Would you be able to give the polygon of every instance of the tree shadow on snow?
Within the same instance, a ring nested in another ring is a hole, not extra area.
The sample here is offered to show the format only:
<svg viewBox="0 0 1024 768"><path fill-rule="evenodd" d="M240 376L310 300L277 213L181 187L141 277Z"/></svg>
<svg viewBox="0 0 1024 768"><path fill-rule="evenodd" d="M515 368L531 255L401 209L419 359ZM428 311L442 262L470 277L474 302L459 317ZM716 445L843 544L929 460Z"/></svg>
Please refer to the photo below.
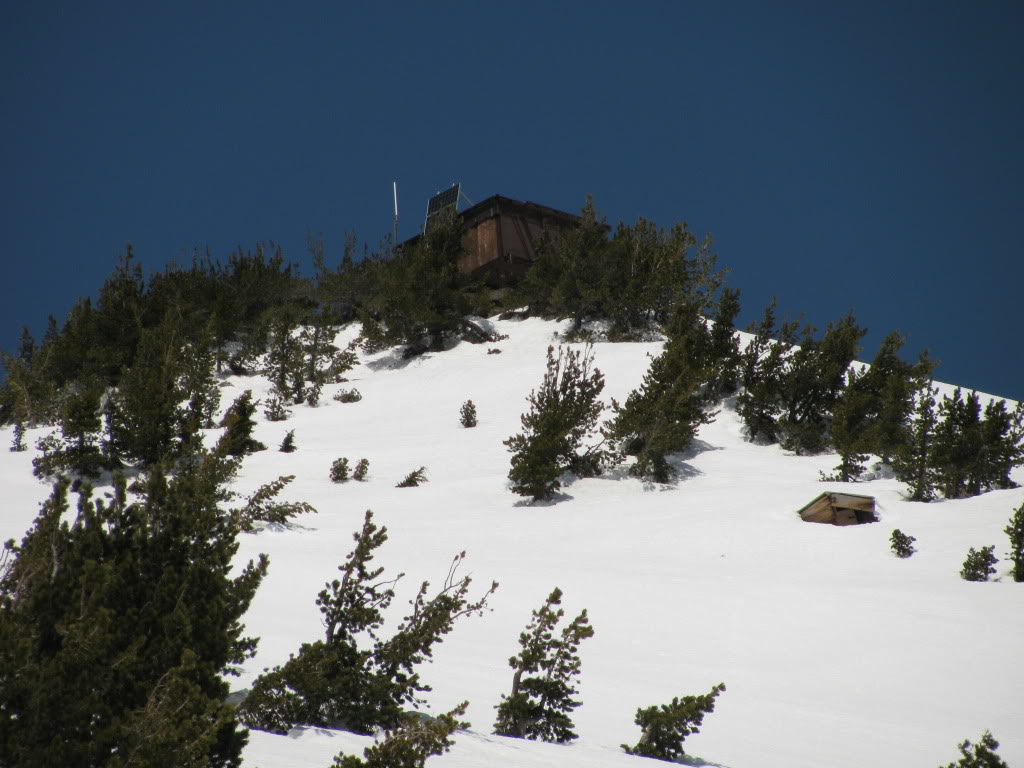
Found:
<svg viewBox="0 0 1024 768"><path fill-rule="evenodd" d="M707 761L697 756L686 755L673 762L676 764L690 766L697 768L729 768L726 765L711 761Z"/></svg>
<svg viewBox="0 0 1024 768"><path fill-rule="evenodd" d="M549 507L562 502L572 500L574 497L566 493L556 492L544 499L535 501L531 499L525 499L518 501L513 504L514 507Z"/></svg>

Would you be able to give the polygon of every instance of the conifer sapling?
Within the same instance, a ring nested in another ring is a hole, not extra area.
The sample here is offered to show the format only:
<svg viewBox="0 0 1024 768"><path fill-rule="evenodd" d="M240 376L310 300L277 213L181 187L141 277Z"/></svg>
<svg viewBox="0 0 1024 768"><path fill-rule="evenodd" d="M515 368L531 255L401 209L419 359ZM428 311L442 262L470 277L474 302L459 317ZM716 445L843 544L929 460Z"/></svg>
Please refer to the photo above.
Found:
<svg viewBox="0 0 1024 768"><path fill-rule="evenodd" d="M472 400L467 400L462 406L460 410L460 422L463 427L470 428L477 426L477 418L476 407Z"/></svg>
<svg viewBox="0 0 1024 768"><path fill-rule="evenodd" d="M908 558L916 552L914 545L915 537L905 534L898 529L894 529L890 539L892 552L899 558Z"/></svg>
<svg viewBox="0 0 1024 768"><path fill-rule="evenodd" d="M425 471L425 467L421 467L411 472L395 486L400 488L415 487L426 481Z"/></svg>
<svg viewBox="0 0 1024 768"><path fill-rule="evenodd" d="M712 688L707 694L674 698L670 704L637 709L635 723L642 728L641 738L635 746L621 745L628 754L654 758L672 762L679 761L686 756L682 745L687 736L698 732L706 714L713 712L716 698L726 688L723 682Z"/></svg>
<svg viewBox="0 0 1024 768"><path fill-rule="evenodd" d="M355 481L364 481L368 473L369 461L365 458L361 458L356 466L352 476Z"/></svg>
<svg viewBox="0 0 1024 768"><path fill-rule="evenodd" d="M556 627L565 612L560 608L562 592L556 587L539 610L533 611L531 621L519 639L521 647L520 653L508 660L514 671L511 693L496 707L498 713L494 728L499 735L561 743L576 739L571 714L582 702L575 699L581 665L578 655L579 644L594 634L585 609L556 635Z"/></svg>
<svg viewBox="0 0 1024 768"><path fill-rule="evenodd" d="M343 483L348 481L349 477L349 462L346 456L335 460L332 464L330 474L330 479L336 483Z"/></svg>
<svg viewBox="0 0 1024 768"><path fill-rule="evenodd" d="M1011 517L1007 527L1004 531L1009 539L1009 551L1006 556L1013 564L1012 575L1015 582L1024 582L1024 502Z"/></svg>
<svg viewBox="0 0 1024 768"><path fill-rule="evenodd" d="M988 581L990 576L996 572L995 565L998 561L994 554L994 544L977 550L971 547L960 572L961 578L968 581L983 582Z"/></svg>
<svg viewBox="0 0 1024 768"><path fill-rule="evenodd" d="M999 744L987 729L973 746L969 739L957 745L962 757L958 761L941 766L941 768L1009 768L1006 762L1001 759L994 751L998 749Z"/></svg>
<svg viewBox="0 0 1024 768"><path fill-rule="evenodd" d="M294 430L289 430L280 444L279 451L287 453L294 452L297 448L294 437Z"/></svg>

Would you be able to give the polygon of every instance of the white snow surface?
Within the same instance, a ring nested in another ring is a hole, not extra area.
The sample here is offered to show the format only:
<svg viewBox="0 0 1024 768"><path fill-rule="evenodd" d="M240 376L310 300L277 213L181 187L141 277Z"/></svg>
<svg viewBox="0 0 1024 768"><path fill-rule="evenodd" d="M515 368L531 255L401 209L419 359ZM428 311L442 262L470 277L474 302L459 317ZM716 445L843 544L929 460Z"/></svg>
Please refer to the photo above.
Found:
<svg viewBox="0 0 1024 768"><path fill-rule="evenodd" d="M800 457L743 440L740 420L727 402L688 455L677 457L678 481L666 486L638 482L619 468L599 478L569 481L556 501L532 506L508 489L509 454L502 441L519 430L527 395L542 379L547 344L556 343L561 324L533 319L493 323L509 339L489 345L460 344L450 350L402 362L393 351L363 356L345 384L328 386L318 408L299 406L285 422L259 424L256 435L269 449L246 458L235 489L245 494L280 474L297 476L281 497L311 502L318 510L291 524L242 536L238 565L267 552L271 568L246 617L247 633L261 638L258 653L231 687L246 688L256 676L323 632L314 596L336 573L368 508L390 533L375 562L404 577L391 611L397 622L422 579L442 583L453 555L465 549L476 594L496 579L501 584L485 616L462 619L423 669L428 711L439 713L468 698L470 730L457 733L452 751L427 763L455 768L654 766L618 748L639 738L635 709L727 684L699 733L686 739L689 764L738 768L867 768L871 766L939 766L956 758L956 743L990 729L1001 744L999 754L1011 765L1024 765L1024 586L1010 579L1003 528L1024 497L1021 488L928 504L906 502L904 486L892 478L853 484L818 481L838 463L835 455ZM581 707L573 714L580 739L569 745L553 745L493 736L494 707L511 685L508 658L517 652L519 633L554 586L562 588L567 619L586 607L596 635L582 644ZM244 765L271 768L326 768L341 751L360 755L372 737L305 727L283 736L252 731ZM31 476L31 453L1 452L0 463L6 498L0 538L21 538L50 488ZM622 399L638 385L659 343L597 343L595 364L607 377L603 400ZM880 523L846 527L803 523L795 511L826 489L875 495ZM958 576L967 549L991 544L1001 558L996 582L968 584ZM332 460L370 460L369 480L335 485L327 477ZM231 377L223 391L223 407L247 388L262 397L270 387L263 377ZM889 536L896 527L916 537L917 554L904 561L890 554ZM422 464L429 482L417 488L397 489L395 483ZM477 404L479 427L460 426L459 407L469 397ZM356 386L364 399L348 405L332 401L334 391ZM299 450L286 455L274 449L291 428ZM359 333L352 325L338 335L341 346ZM27 433L29 445L48 430Z"/></svg>

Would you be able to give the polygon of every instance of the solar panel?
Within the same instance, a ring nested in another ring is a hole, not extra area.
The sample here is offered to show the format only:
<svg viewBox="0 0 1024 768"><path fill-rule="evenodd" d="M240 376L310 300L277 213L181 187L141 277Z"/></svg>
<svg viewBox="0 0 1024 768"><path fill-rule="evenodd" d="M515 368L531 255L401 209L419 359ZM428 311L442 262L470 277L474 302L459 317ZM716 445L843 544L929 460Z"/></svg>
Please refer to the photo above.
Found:
<svg viewBox="0 0 1024 768"><path fill-rule="evenodd" d="M460 193L460 184L457 183L448 189L436 194L428 200L425 228L429 229L433 220L445 212L450 209L456 209Z"/></svg>

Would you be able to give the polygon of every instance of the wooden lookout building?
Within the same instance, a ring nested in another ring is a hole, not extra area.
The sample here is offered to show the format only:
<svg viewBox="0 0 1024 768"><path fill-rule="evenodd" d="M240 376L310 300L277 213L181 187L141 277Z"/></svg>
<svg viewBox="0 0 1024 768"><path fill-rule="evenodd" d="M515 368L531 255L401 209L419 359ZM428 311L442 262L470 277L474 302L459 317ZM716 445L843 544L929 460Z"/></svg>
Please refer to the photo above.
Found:
<svg viewBox="0 0 1024 768"><path fill-rule="evenodd" d="M851 525L878 521L875 512L875 498L870 496L835 492L824 492L798 511L803 521L839 525Z"/></svg>
<svg viewBox="0 0 1024 768"><path fill-rule="evenodd" d="M522 202L495 194L460 213L466 229L463 244L467 252L460 262L460 270L482 276L491 287L500 287L518 282L537 258L535 247L545 234L554 237L579 223L579 216L531 202Z"/></svg>
<svg viewBox="0 0 1024 768"><path fill-rule="evenodd" d="M536 246L545 235L555 238L563 231L578 226L580 220L579 216L532 202L523 202L499 195L494 195L457 213L465 227L463 245L466 252L458 263L460 270L483 278L489 286L496 288L509 286L519 281L537 258ZM455 198L450 198L441 205L454 209ZM418 235L405 242L410 245L420 239Z"/></svg>

